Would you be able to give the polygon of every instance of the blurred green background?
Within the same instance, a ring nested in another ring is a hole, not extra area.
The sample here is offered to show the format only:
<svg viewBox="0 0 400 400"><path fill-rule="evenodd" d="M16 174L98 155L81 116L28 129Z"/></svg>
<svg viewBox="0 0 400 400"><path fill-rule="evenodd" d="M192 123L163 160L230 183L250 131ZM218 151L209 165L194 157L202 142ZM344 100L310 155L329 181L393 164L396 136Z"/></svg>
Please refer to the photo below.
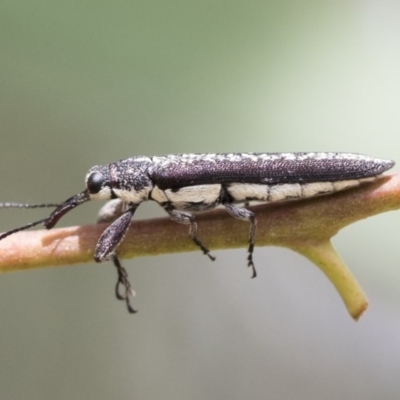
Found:
<svg viewBox="0 0 400 400"><path fill-rule="evenodd" d="M74 1L1 1L0 6L0 201L43 202L61 201L81 190L88 167L132 156L187 152L272 151L352 151L400 161L398 148L400 141L400 9L398 1L341 2L337 1ZM278 248L256 248L255 259L260 277L252 281L245 267L246 250L214 252L218 260L213 264L199 252L125 261L138 296L134 302L140 313L131 317L122 304L114 299L115 269L110 265L86 265L2 275L0 279L0 399L251 399L394 399L400 396L400 332L399 257L400 212L376 216L343 230L335 239L335 245L369 295L370 308L358 324L352 321L332 287L319 270L297 254ZM46 212L1 210L1 231L42 217ZM62 221L66 226L93 222L100 204L88 204L73 211ZM164 215L156 204L147 204L139 209L137 219Z"/></svg>

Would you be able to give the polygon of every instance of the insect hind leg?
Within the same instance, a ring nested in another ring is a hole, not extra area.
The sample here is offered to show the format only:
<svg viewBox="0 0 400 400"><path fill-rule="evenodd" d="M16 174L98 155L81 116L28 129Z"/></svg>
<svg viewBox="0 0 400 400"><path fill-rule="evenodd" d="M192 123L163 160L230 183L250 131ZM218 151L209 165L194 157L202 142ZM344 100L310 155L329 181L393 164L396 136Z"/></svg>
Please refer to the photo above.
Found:
<svg viewBox="0 0 400 400"><path fill-rule="evenodd" d="M257 221L253 212L243 207L239 207L234 205L230 203L223 203L224 206L229 214L235 218L250 222L249 238L248 253L248 266L252 271L252 278L255 278L257 275L253 260L253 255L257 225Z"/></svg>
<svg viewBox="0 0 400 400"><path fill-rule="evenodd" d="M174 210L166 209L166 210L173 221L183 224L187 224L190 225L190 235L193 241L202 251L206 255L214 262L216 258L212 256L208 248L203 245L203 244L197 235L198 230L198 226L196 221L195 216L189 213Z"/></svg>

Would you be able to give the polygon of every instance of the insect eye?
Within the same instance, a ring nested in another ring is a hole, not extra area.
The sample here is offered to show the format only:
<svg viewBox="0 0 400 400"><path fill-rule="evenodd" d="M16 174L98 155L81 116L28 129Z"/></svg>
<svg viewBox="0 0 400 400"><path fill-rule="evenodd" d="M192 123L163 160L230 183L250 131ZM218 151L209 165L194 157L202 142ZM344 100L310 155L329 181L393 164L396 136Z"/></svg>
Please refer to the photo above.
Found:
<svg viewBox="0 0 400 400"><path fill-rule="evenodd" d="M104 176L99 172L94 172L88 177L87 182L87 187L88 191L92 194L94 194L98 193L101 189L103 185L104 181Z"/></svg>

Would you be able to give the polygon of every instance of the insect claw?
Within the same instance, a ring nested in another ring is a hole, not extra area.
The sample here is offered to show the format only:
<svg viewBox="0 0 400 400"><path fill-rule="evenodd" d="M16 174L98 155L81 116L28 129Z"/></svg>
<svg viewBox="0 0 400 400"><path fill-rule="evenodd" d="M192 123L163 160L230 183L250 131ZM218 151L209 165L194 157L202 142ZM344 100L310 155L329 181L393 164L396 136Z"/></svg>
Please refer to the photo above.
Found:
<svg viewBox="0 0 400 400"><path fill-rule="evenodd" d="M216 257L211 255L210 253L205 253L209 258L211 261L215 261L216 259Z"/></svg>
<svg viewBox="0 0 400 400"><path fill-rule="evenodd" d="M252 259L252 254L249 254L248 259L248 268L251 268L252 272L252 274L251 278L253 279L257 277L257 273Z"/></svg>
<svg viewBox="0 0 400 400"><path fill-rule="evenodd" d="M251 279L253 279L257 277L257 273L255 268L253 264L249 265L249 269L250 267L252 271L252 274Z"/></svg>
<svg viewBox="0 0 400 400"><path fill-rule="evenodd" d="M126 299L126 303L128 311L128 312L133 314L138 312L138 311L134 309L131 305L128 296Z"/></svg>

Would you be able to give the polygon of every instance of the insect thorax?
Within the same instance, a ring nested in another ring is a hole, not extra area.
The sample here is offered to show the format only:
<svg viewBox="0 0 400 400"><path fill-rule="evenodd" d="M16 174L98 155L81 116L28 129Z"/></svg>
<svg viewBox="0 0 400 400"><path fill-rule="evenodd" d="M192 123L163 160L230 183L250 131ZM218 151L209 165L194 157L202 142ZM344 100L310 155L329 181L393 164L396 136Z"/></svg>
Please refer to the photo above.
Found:
<svg viewBox="0 0 400 400"><path fill-rule="evenodd" d="M112 191L114 195L122 200L122 201L132 203L139 203L148 199L150 193L153 188L153 183L148 174L148 169L152 162L150 158L146 157L134 157L109 164L109 168L112 186Z"/></svg>
<svg viewBox="0 0 400 400"><path fill-rule="evenodd" d="M148 199L149 194L153 187L152 181L148 174L148 169L152 161L146 157L135 157L101 166L95 166L90 169L86 177L86 186L91 199L119 199L126 203L137 204Z"/></svg>

